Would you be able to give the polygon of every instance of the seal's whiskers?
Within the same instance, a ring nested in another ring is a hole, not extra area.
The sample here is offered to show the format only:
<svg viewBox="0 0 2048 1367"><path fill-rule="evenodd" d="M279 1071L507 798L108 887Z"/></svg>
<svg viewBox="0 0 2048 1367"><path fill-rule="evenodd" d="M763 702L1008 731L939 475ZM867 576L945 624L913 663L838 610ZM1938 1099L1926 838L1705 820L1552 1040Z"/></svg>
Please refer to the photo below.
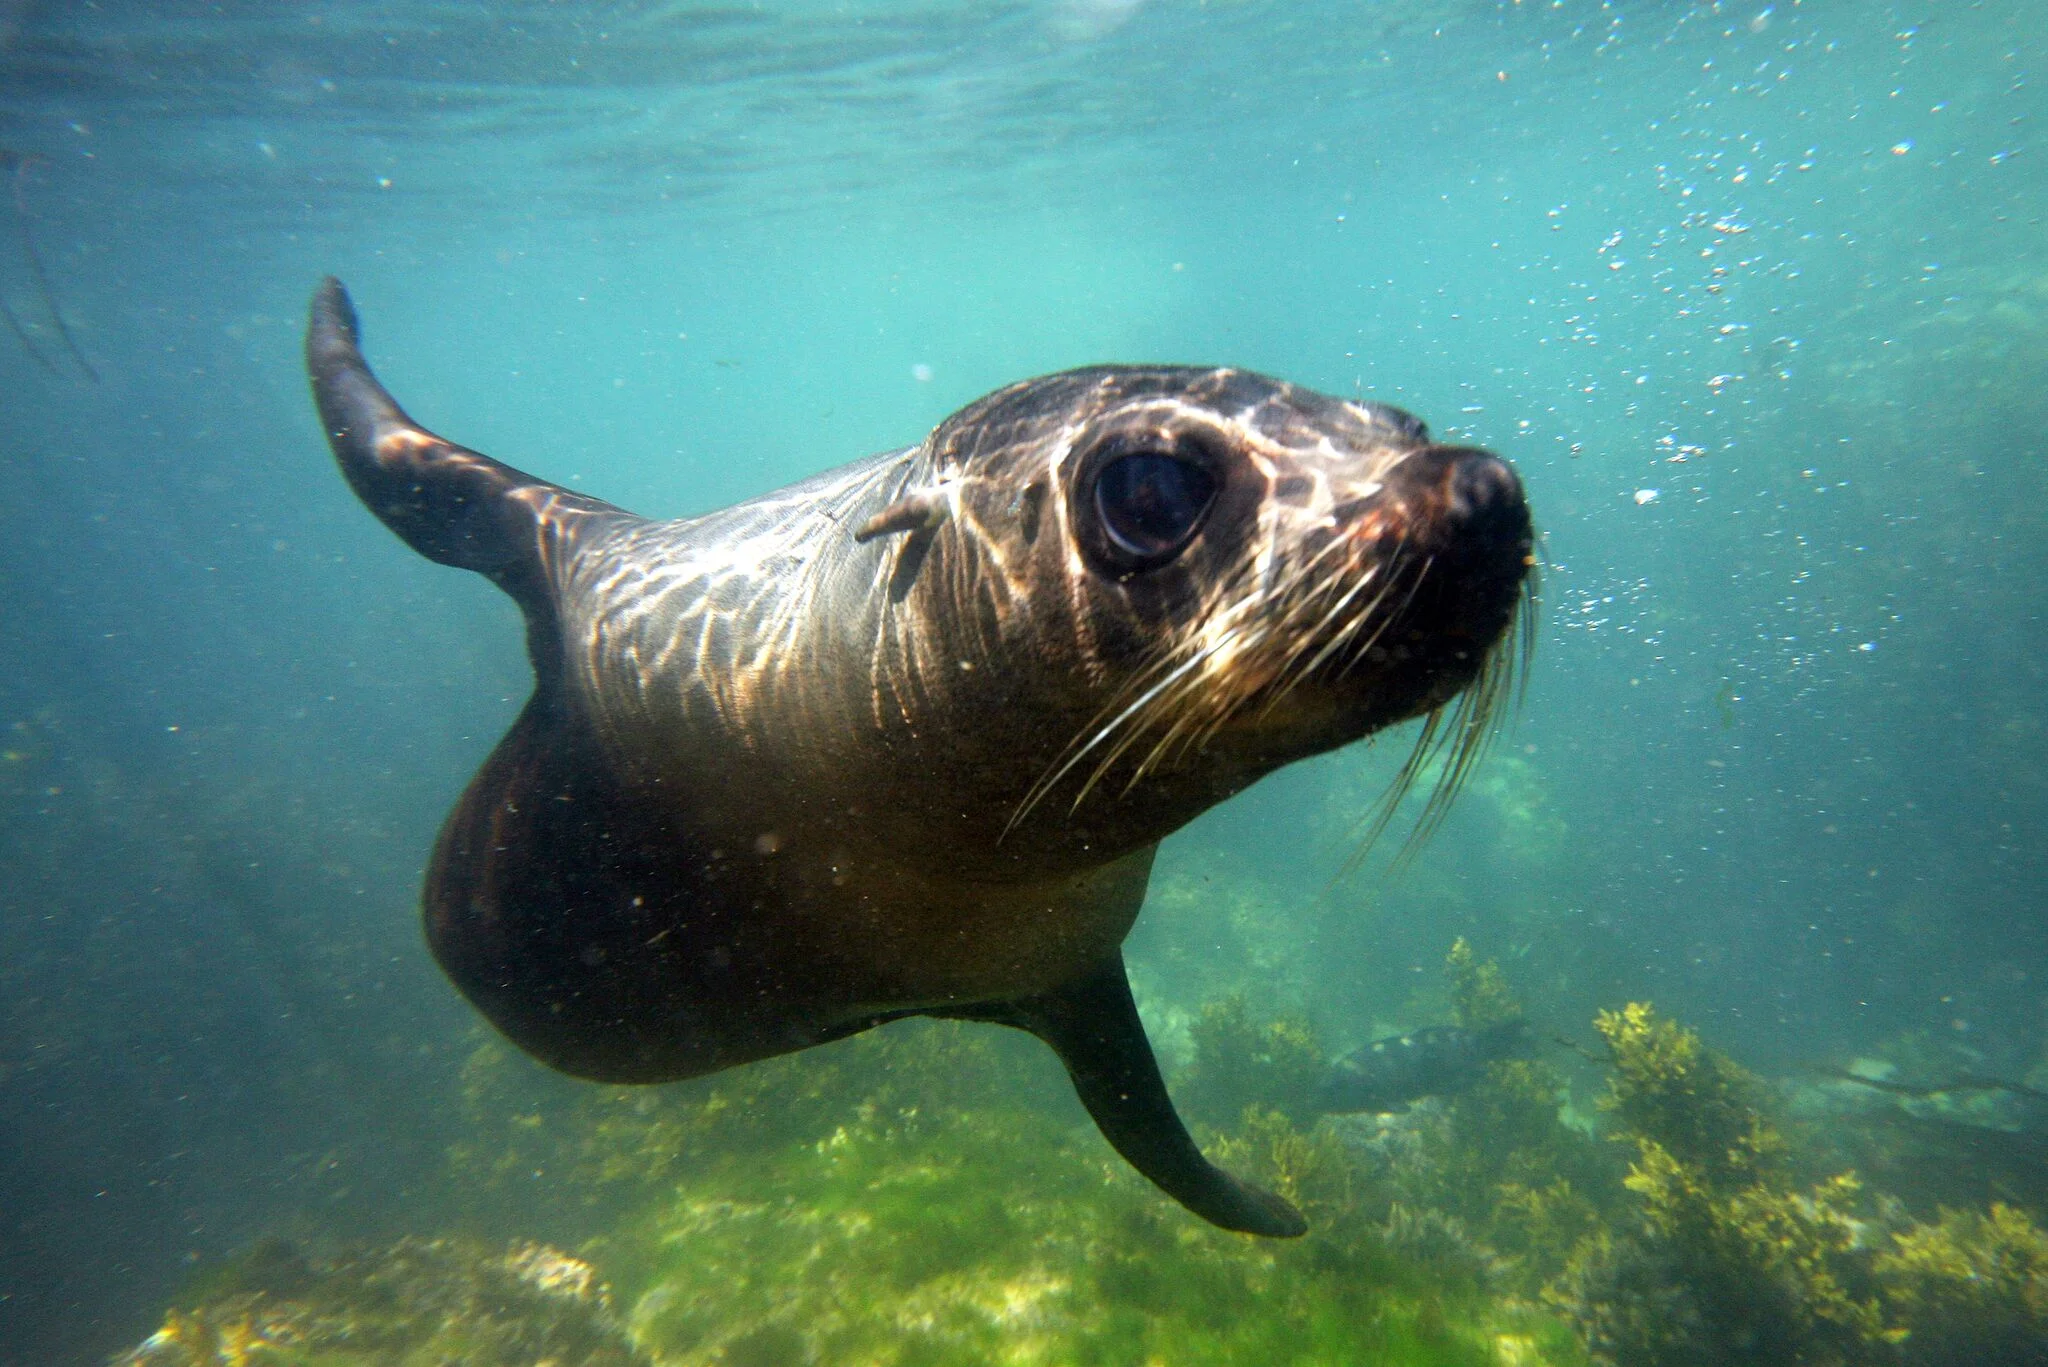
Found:
<svg viewBox="0 0 2048 1367"><path fill-rule="evenodd" d="M1117 762L1151 729L1157 716L1178 716L1174 724L1139 766L1122 790L1124 794L1157 763L1163 748L1185 724L1199 715L1190 704L1206 700L1227 710L1232 704L1225 692L1215 688L1211 676L1194 673L1194 667L1239 650L1246 640L1246 628L1235 623L1201 648L1183 665L1118 719L1133 721L1118 742L1100 758L1068 810L1074 811Z"/></svg>
<svg viewBox="0 0 2048 1367"><path fill-rule="evenodd" d="M1348 543L1337 537L1290 570L1279 583L1242 591L1211 615L1213 638L1080 745L1047 779L1050 786L1118 729L1121 737L1101 754L1069 810L1073 810L1162 719L1170 719L1119 790L1127 795L1140 781L1194 749L1199 751L1253 700L1265 695L1260 717L1370 625L1367 649L1393 615L1379 612L1401 583L1403 542L1383 565L1370 566L1361 573L1343 552ZM1237 671L1196 672L1195 667L1225 657L1257 663ZM1330 640L1322 638L1376 582L1380 589ZM1311 649L1317 652L1304 667L1300 658Z"/></svg>
<svg viewBox="0 0 2048 1367"><path fill-rule="evenodd" d="M1536 636L1536 579L1533 563L1515 604L1511 624L1485 656L1477 676L1452 705L1430 712L1392 783L1368 812L1365 833L1338 876L1354 872L1388 829L1399 807L1423 773L1434 764L1438 769L1422 811L1394 859L1397 866L1411 857L1440 827L1456 797L1497 734L1501 712L1518 707L1525 692Z"/></svg>
<svg viewBox="0 0 2048 1367"><path fill-rule="evenodd" d="M1370 624L1372 631L1365 644L1352 654L1346 665L1346 669L1366 654L1398 613L1380 614L1380 608L1400 585L1406 540L1397 545L1384 564L1387 577L1374 598L1303 666L1297 667L1300 654L1315 644L1316 637L1337 615L1352 595L1348 593L1325 617L1316 631L1302 634L1284 668L1282 684L1268 703L1269 711L1304 680L1314 675L1330 657L1340 651ZM1359 583L1353 593L1371 583L1381 566L1375 566Z"/></svg>
<svg viewBox="0 0 2048 1367"><path fill-rule="evenodd" d="M1158 696L1153 710L1174 719L1124 785L1125 793L1151 772L1193 750L1199 751L1262 691L1268 695L1262 718L1310 671L1295 668L1300 657L1377 578L1381 566L1372 566L1359 575L1348 559L1326 567L1325 560L1346 548L1342 538L1331 540L1287 574L1279 584L1245 592L1215 615L1243 619L1249 634L1241 633L1235 657L1259 661L1264 668L1240 671L1237 678L1189 677L1176 689ZM1342 634L1352 634L1385 598L1384 589ZM1301 585L1320 568L1326 572L1313 588L1301 592ZM1285 643L1285 657L1268 663L1266 658L1277 643ZM1333 589L1342 587L1334 602L1324 606Z"/></svg>
<svg viewBox="0 0 2048 1367"><path fill-rule="evenodd" d="M1078 737L1046 773L1032 785L1003 829L1005 835L1027 816L1049 792L1093 750L1163 690L1202 662L1203 654L1198 653L1190 657L1101 727L1083 744ZM1171 660L1170 652L1163 659Z"/></svg>
<svg viewBox="0 0 2048 1367"><path fill-rule="evenodd" d="M1174 719L1124 785L1124 793L1167 760L1174 759L1192 749L1201 749L1257 693L1265 678L1249 678L1240 670L1238 676L1222 675L1185 676L1175 689L1157 696L1152 711ZM1208 661L1227 654L1230 661L1259 658L1269 642L1280 633L1274 622L1266 620L1277 594L1285 592L1307 573L1306 565L1278 589L1251 589L1241 594L1213 614L1212 621L1229 623L1226 634L1198 658ZM1150 716L1137 726L1119 754L1152 724ZM1093 784L1113 761L1114 755L1099 766Z"/></svg>

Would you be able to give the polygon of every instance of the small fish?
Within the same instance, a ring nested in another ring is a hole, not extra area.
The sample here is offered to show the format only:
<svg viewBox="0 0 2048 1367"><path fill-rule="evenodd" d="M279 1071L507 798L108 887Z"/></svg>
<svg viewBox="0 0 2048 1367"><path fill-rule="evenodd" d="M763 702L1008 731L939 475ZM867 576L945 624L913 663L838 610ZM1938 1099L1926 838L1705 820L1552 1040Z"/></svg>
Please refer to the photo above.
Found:
<svg viewBox="0 0 2048 1367"><path fill-rule="evenodd" d="M1487 1064L1504 1059L1529 1056L1535 1047L1527 1022L1519 1018L1475 1030L1452 1026L1436 1026L1372 1042L1334 1061L1318 1088L1318 1110L1334 1114L1384 1111L1425 1097L1455 1093L1469 1088L1482 1078Z"/></svg>

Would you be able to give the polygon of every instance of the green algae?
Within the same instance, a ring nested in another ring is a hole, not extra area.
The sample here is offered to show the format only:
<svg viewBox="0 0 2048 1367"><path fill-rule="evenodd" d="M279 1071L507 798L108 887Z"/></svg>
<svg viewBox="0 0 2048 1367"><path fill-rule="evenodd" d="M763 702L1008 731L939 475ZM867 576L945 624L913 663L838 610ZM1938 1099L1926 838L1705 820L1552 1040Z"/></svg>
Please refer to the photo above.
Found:
<svg viewBox="0 0 2048 1367"><path fill-rule="evenodd" d="M960 1115L910 1130L869 1120L798 1151L729 1162L711 1183L691 1183L637 1238L646 1260L624 1278L639 1288L630 1319L640 1339L664 1361L911 1364L1166 1363L1493 1364L1508 1350L1527 1363L1577 1361L1566 1332L1529 1308L1501 1308L1478 1289L1393 1252L1368 1219L1343 1147L1268 1111L1219 1148L1219 1156L1304 1204L1316 1229L1303 1241L1261 1241L1213 1230L1156 1195L1091 1134L1017 1113Z"/></svg>
<svg viewBox="0 0 2048 1367"><path fill-rule="evenodd" d="M468 1132L450 1148L448 1167L465 1216L475 1225L513 1236L518 1228L501 1228L509 1211L522 1221L544 1220L577 1240L602 1233L664 1196L676 1181L714 1169L729 1156L771 1152L818 1141L861 1116L891 1118L1020 1106L1071 1119L1082 1114L1062 1071L1043 1045L1017 1032L952 1022L911 1019L840 1042L678 1084L656 1087L593 1086L554 1075L491 1036L477 1044L464 1068L462 1106Z"/></svg>
<svg viewBox="0 0 2048 1367"><path fill-rule="evenodd" d="M1499 1299L1490 1254L1453 1216L1397 1205L1332 1125L1307 1115L1304 1098L1324 1056L1306 1020L1257 1018L1242 998L1224 998L1197 1018L1194 1064L1175 1089L1216 1122L1198 1127L1212 1157L1295 1201L1313 1222L1306 1240L1272 1242L1216 1231L1174 1205L1127 1168L1090 1127L1042 1046L1010 1032L954 1022L902 1022L837 1045L687 1085L656 1089L523 1087L525 1067L491 1044L473 1058L466 1106L478 1129L450 1158L486 1210L542 1185L586 1192L557 1211L591 1233L582 1250L622 1289L634 1337L662 1361L689 1364L1213 1363L1568 1364L1582 1360L1564 1323L1529 1303Z"/></svg>

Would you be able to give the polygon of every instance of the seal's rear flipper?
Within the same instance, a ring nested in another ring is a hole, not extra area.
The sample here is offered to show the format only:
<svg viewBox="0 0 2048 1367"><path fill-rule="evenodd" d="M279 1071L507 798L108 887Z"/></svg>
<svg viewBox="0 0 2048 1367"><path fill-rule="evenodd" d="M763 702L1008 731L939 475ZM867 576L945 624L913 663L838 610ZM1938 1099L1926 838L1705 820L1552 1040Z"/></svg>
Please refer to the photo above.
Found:
<svg viewBox="0 0 2048 1367"><path fill-rule="evenodd" d="M434 561L486 574L533 615L549 616L545 559L592 516L628 517L608 504L561 488L438 437L412 421L371 373L360 353L356 313L341 282L329 276L312 300L306 343L306 359L315 398L328 440L347 480L364 503L413 548Z"/></svg>
<svg viewBox="0 0 2048 1367"><path fill-rule="evenodd" d="M1209 1162L1200 1152L1173 1108L1131 995L1121 958L1117 956L1065 988L1039 996L947 1014L1008 1024L1036 1034L1054 1049L1068 1069L1082 1102L1114 1148L1141 1173L1199 1217L1226 1229L1271 1237L1296 1237L1308 1228L1299 1211L1278 1196L1241 1181Z"/></svg>

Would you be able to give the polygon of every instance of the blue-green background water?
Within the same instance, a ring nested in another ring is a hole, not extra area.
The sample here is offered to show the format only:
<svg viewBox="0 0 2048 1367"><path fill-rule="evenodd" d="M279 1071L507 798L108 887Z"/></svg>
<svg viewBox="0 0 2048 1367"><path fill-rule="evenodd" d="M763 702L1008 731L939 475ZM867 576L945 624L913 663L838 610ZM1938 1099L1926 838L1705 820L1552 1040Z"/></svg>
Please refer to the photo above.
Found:
<svg viewBox="0 0 2048 1367"><path fill-rule="evenodd" d="M274 1228L388 1235L430 1210L472 1018L429 963L415 927L416 880L439 819L528 687L516 614L484 581L419 561L354 502L327 458L298 367L304 298L328 270L356 292L372 363L421 421L504 460L651 515L698 512L919 435L946 412L1009 379L1104 359L1230 363L1400 404L1517 462L1545 535L1540 642L1524 708L1446 827L1406 869L1340 877L1397 744L1290 769L1169 841L1130 959L1162 1048L1198 1003L1232 988L1309 1012L1340 1042L1414 1023L1416 979L1459 933L1507 964L1541 1016L1574 1030L1599 1006L1649 996L1766 1072L1849 1055L1924 1029L1980 1071L2024 1077L2048 1048L2044 700L2048 458L2048 24L2031 0L1961 5L1052 0L956 4L15 4L0 4L0 145L36 155L0 208L0 289L56 372L0 336L0 1360L89 1360L145 1333L184 1267ZM65 357L17 232L26 223L97 384Z"/></svg>

